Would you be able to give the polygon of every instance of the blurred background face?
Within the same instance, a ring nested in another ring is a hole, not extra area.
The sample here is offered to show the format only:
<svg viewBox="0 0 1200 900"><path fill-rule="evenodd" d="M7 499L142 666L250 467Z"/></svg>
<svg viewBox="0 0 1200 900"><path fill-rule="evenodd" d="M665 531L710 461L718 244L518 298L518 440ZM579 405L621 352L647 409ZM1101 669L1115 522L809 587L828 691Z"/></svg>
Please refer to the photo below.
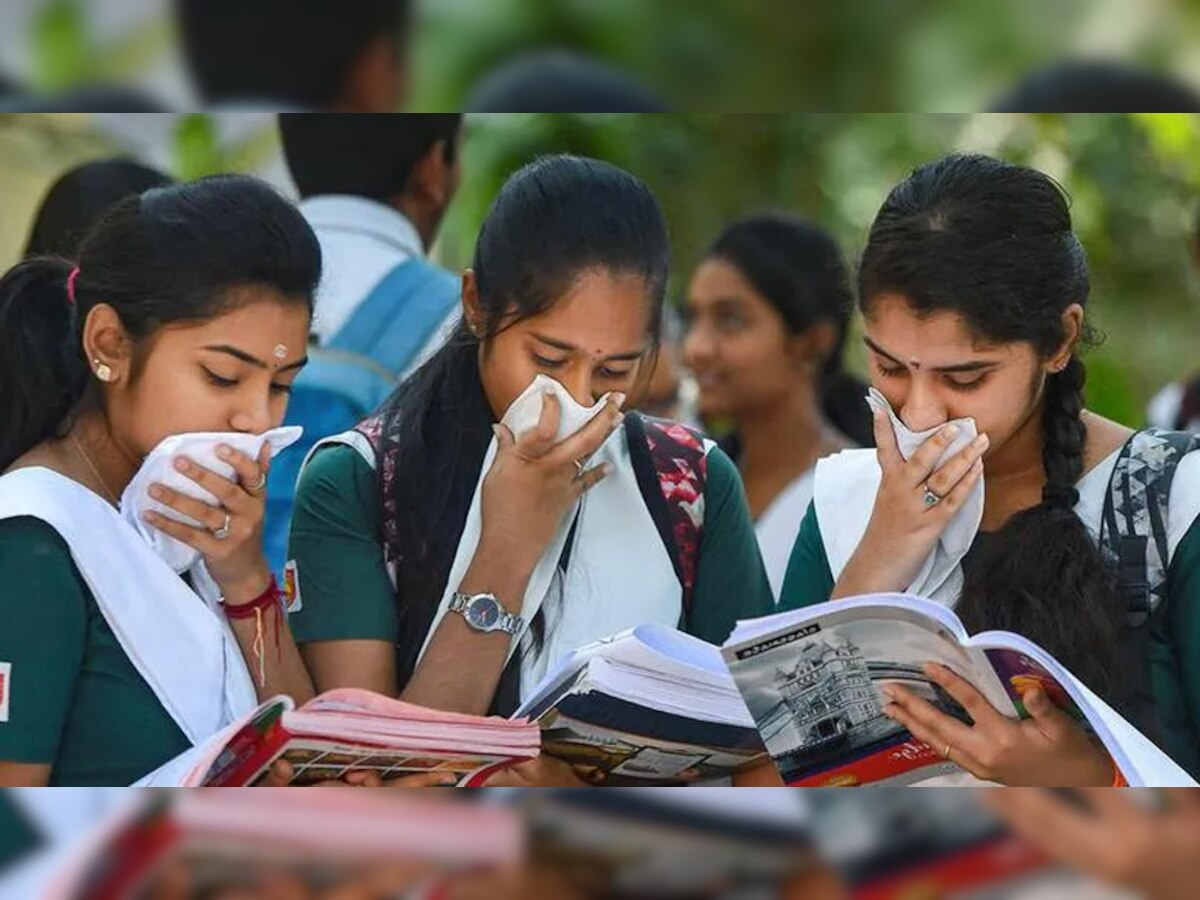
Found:
<svg viewBox="0 0 1200 900"><path fill-rule="evenodd" d="M143 457L166 437L187 432L232 431L258 434L283 423L290 387L306 357L309 314L305 304L287 300L268 288L241 287L245 302L233 310L202 323L163 327L136 349L134 371L106 392L106 410L113 433L135 459Z"/></svg>
<svg viewBox="0 0 1200 900"><path fill-rule="evenodd" d="M990 435L989 455L995 453L1039 410L1046 369L1030 343L989 344L975 337L960 314L948 311L920 317L902 295L883 295L872 300L863 321L872 384L884 394L903 423L914 432L929 429L956 418L973 417L980 432Z"/></svg>
<svg viewBox="0 0 1200 900"><path fill-rule="evenodd" d="M780 403L788 393L796 390L805 366L781 314L754 289L738 268L719 258L709 258L696 269L689 284L686 301L688 329L683 347L685 363L694 374L699 388L699 411L704 417L737 416L742 413Z"/></svg>
<svg viewBox="0 0 1200 900"><path fill-rule="evenodd" d="M649 325L654 306L642 278L603 271L590 271L581 275L569 290L538 315L517 322L482 342L480 368L485 393L497 419L540 373L559 381L577 402L588 407L606 393L619 391L634 397L638 389L644 388L642 375L652 347ZM469 320L473 317L473 280L467 279L471 286L465 290Z"/></svg>

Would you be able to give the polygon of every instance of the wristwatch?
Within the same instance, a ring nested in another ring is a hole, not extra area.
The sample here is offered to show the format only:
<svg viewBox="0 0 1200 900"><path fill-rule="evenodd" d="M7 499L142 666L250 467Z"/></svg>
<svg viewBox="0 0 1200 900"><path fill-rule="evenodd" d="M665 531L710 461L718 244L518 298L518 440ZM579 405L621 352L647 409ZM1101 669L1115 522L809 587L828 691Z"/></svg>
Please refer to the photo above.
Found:
<svg viewBox="0 0 1200 900"><path fill-rule="evenodd" d="M470 628L483 633L502 631L511 636L521 633L524 622L520 615L508 612L493 594L486 593L471 595L456 592L452 596L449 606L449 611L461 614Z"/></svg>

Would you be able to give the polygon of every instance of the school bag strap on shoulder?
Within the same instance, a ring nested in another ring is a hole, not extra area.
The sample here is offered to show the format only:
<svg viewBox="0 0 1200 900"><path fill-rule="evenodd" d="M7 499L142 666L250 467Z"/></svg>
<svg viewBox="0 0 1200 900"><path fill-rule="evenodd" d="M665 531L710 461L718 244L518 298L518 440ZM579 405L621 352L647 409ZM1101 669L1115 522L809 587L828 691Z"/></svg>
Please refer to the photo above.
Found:
<svg viewBox="0 0 1200 900"><path fill-rule="evenodd" d="M632 466L642 495L670 558L683 592L683 618L685 626L692 609L704 520L704 503L707 474L707 460L703 434L692 427L631 412L624 419Z"/></svg>
<svg viewBox="0 0 1200 900"><path fill-rule="evenodd" d="M1200 448L1200 436L1157 428L1150 428L1135 433L1122 448L1113 472L1104 506L1099 544L1103 555L1117 574L1120 597L1125 609L1127 625L1136 628L1144 625L1166 599L1168 559L1167 513L1171 486L1178 464L1187 453Z"/></svg>

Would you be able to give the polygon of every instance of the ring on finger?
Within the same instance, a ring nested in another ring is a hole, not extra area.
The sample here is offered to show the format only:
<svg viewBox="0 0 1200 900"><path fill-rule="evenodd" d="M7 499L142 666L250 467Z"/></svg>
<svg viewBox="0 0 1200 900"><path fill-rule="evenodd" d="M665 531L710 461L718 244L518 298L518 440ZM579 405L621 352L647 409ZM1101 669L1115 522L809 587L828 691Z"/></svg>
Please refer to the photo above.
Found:
<svg viewBox="0 0 1200 900"><path fill-rule="evenodd" d="M266 484L267 480L267 475L265 471L261 472L260 473L259 477L254 484L247 486L247 490L251 493L258 493L262 491Z"/></svg>
<svg viewBox="0 0 1200 900"><path fill-rule="evenodd" d="M937 505L942 501L943 497L931 489L927 482L923 487L923 501L926 508L931 508Z"/></svg>
<svg viewBox="0 0 1200 900"><path fill-rule="evenodd" d="M575 482L582 479L586 472L585 464L581 460L577 459L573 461L576 468L576 473L574 477Z"/></svg>
<svg viewBox="0 0 1200 900"><path fill-rule="evenodd" d="M215 539L221 541L226 540L230 535L231 515L227 511L222 526L216 529L212 530L212 534Z"/></svg>
<svg viewBox="0 0 1200 900"><path fill-rule="evenodd" d="M943 758L949 760L953 749L951 744L947 743L942 753Z"/></svg>

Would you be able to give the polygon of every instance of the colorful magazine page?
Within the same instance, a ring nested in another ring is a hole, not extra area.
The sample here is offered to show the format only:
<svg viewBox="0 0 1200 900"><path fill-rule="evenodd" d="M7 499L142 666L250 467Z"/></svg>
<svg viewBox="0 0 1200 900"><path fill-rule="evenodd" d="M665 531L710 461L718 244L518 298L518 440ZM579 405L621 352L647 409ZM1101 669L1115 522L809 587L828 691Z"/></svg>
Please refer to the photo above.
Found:
<svg viewBox="0 0 1200 900"><path fill-rule="evenodd" d="M1195 784L1185 772L1041 648L1018 635L995 631L969 637L953 612L930 600L891 593L839 600L740 623L722 651L766 747L786 783L801 786L841 786L912 783L962 771L884 714L883 684L906 686L945 713L970 724L970 717L954 699L923 673L926 663L941 663L972 683L998 711L1014 718L1028 716L1020 698L1031 687L1040 685L1051 699L1097 735L1130 785L1179 786Z"/></svg>

